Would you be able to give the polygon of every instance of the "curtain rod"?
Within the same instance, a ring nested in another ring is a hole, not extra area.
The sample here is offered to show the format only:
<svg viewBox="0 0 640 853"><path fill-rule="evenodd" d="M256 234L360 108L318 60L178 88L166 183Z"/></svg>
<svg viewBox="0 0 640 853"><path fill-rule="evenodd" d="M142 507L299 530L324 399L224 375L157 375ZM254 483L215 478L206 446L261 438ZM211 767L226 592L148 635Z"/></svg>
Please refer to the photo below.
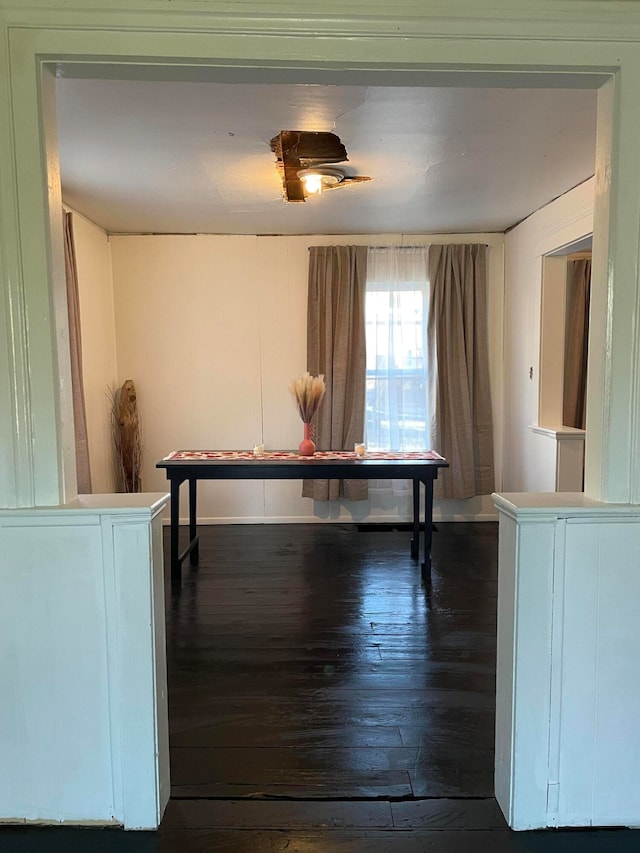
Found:
<svg viewBox="0 0 640 853"><path fill-rule="evenodd" d="M481 242L463 243L438 243L436 240L430 243L418 244L387 244L383 245L353 244L336 244L339 245L363 245L364 248L378 249L397 248L401 249L404 248L410 249L427 247L431 245L461 245L484 246L489 248L489 244ZM308 246L308 250L315 248L329 247L329 244L321 244L317 245Z"/></svg>

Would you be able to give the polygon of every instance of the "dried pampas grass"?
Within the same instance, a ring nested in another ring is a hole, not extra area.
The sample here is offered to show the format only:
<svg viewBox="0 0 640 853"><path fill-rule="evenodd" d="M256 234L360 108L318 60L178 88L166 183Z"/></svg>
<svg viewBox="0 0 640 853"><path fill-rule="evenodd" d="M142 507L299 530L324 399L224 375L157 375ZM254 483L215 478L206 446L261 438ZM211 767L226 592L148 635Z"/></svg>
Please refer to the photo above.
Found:
<svg viewBox="0 0 640 853"><path fill-rule="evenodd" d="M304 423L310 423L320 404L326 389L324 375L321 374L315 377L311 376L308 371L291 381L289 387L297 405L299 413Z"/></svg>

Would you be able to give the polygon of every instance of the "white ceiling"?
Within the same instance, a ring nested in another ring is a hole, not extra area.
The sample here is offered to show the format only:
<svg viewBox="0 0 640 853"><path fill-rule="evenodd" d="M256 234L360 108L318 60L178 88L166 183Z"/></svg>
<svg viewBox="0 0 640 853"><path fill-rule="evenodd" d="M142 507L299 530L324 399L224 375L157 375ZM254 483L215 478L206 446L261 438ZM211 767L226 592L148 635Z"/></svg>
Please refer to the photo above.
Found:
<svg viewBox="0 0 640 853"><path fill-rule="evenodd" d="M259 234L420 233L504 231L540 207L591 176L594 172L596 93L590 90L520 88L516 89L219 82L73 79L57 79L57 104L61 175L65 202L111 233L210 233ZM282 129L337 132L349 152L348 173L369 175L374 180L330 192L301 204L285 203L269 140Z"/></svg>

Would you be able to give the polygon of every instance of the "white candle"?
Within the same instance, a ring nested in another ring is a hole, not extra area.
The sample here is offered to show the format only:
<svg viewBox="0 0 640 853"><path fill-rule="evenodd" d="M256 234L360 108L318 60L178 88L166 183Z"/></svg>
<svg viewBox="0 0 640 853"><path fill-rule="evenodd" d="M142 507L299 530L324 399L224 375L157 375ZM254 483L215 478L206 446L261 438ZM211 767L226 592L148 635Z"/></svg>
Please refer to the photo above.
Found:
<svg viewBox="0 0 640 853"><path fill-rule="evenodd" d="M253 452L255 456L260 456L264 454L264 444L260 443L262 444L256 444L254 447Z"/></svg>
<svg viewBox="0 0 640 853"><path fill-rule="evenodd" d="M354 446L354 450L356 455L360 457L364 457L366 450L366 448L364 443L356 443Z"/></svg>

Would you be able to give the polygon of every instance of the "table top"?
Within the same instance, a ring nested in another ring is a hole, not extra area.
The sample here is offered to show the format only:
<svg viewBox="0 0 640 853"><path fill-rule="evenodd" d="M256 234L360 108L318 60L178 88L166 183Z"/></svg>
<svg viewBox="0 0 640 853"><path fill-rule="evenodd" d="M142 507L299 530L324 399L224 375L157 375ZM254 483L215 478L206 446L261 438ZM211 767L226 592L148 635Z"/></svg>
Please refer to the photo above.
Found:
<svg viewBox="0 0 640 853"><path fill-rule="evenodd" d="M259 455L243 450L182 450L172 452L157 463L156 467L166 469L168 478L181 479L191 476L195 478L250 479L301 479L318 477L321 473L330 478L344 478L371 479L379 476L420 479L421 475L430 478L437 476L437 469L448 467L448 462L435 451L377 452L366 451L364 455L359 455L352 451L317 451L313 456L305 457L294 451L267 451Z"/></svg>
<svg viewBox="0 0 640 853"><path fill-rule="evenodd" d="M163 458L162 462L224 461L229 462L243 461L266 462L293 462L350 461L357 462L372 460L399 461L405 460L420 461L436 461L445 462L444 458L434 451L429 450L419 451L366 451L362 456L354 451L316 451L313 456L301 456L298 452L276 450L272 451L266 450L260 453L248 450L180 450L172 452Z"/></svg>

